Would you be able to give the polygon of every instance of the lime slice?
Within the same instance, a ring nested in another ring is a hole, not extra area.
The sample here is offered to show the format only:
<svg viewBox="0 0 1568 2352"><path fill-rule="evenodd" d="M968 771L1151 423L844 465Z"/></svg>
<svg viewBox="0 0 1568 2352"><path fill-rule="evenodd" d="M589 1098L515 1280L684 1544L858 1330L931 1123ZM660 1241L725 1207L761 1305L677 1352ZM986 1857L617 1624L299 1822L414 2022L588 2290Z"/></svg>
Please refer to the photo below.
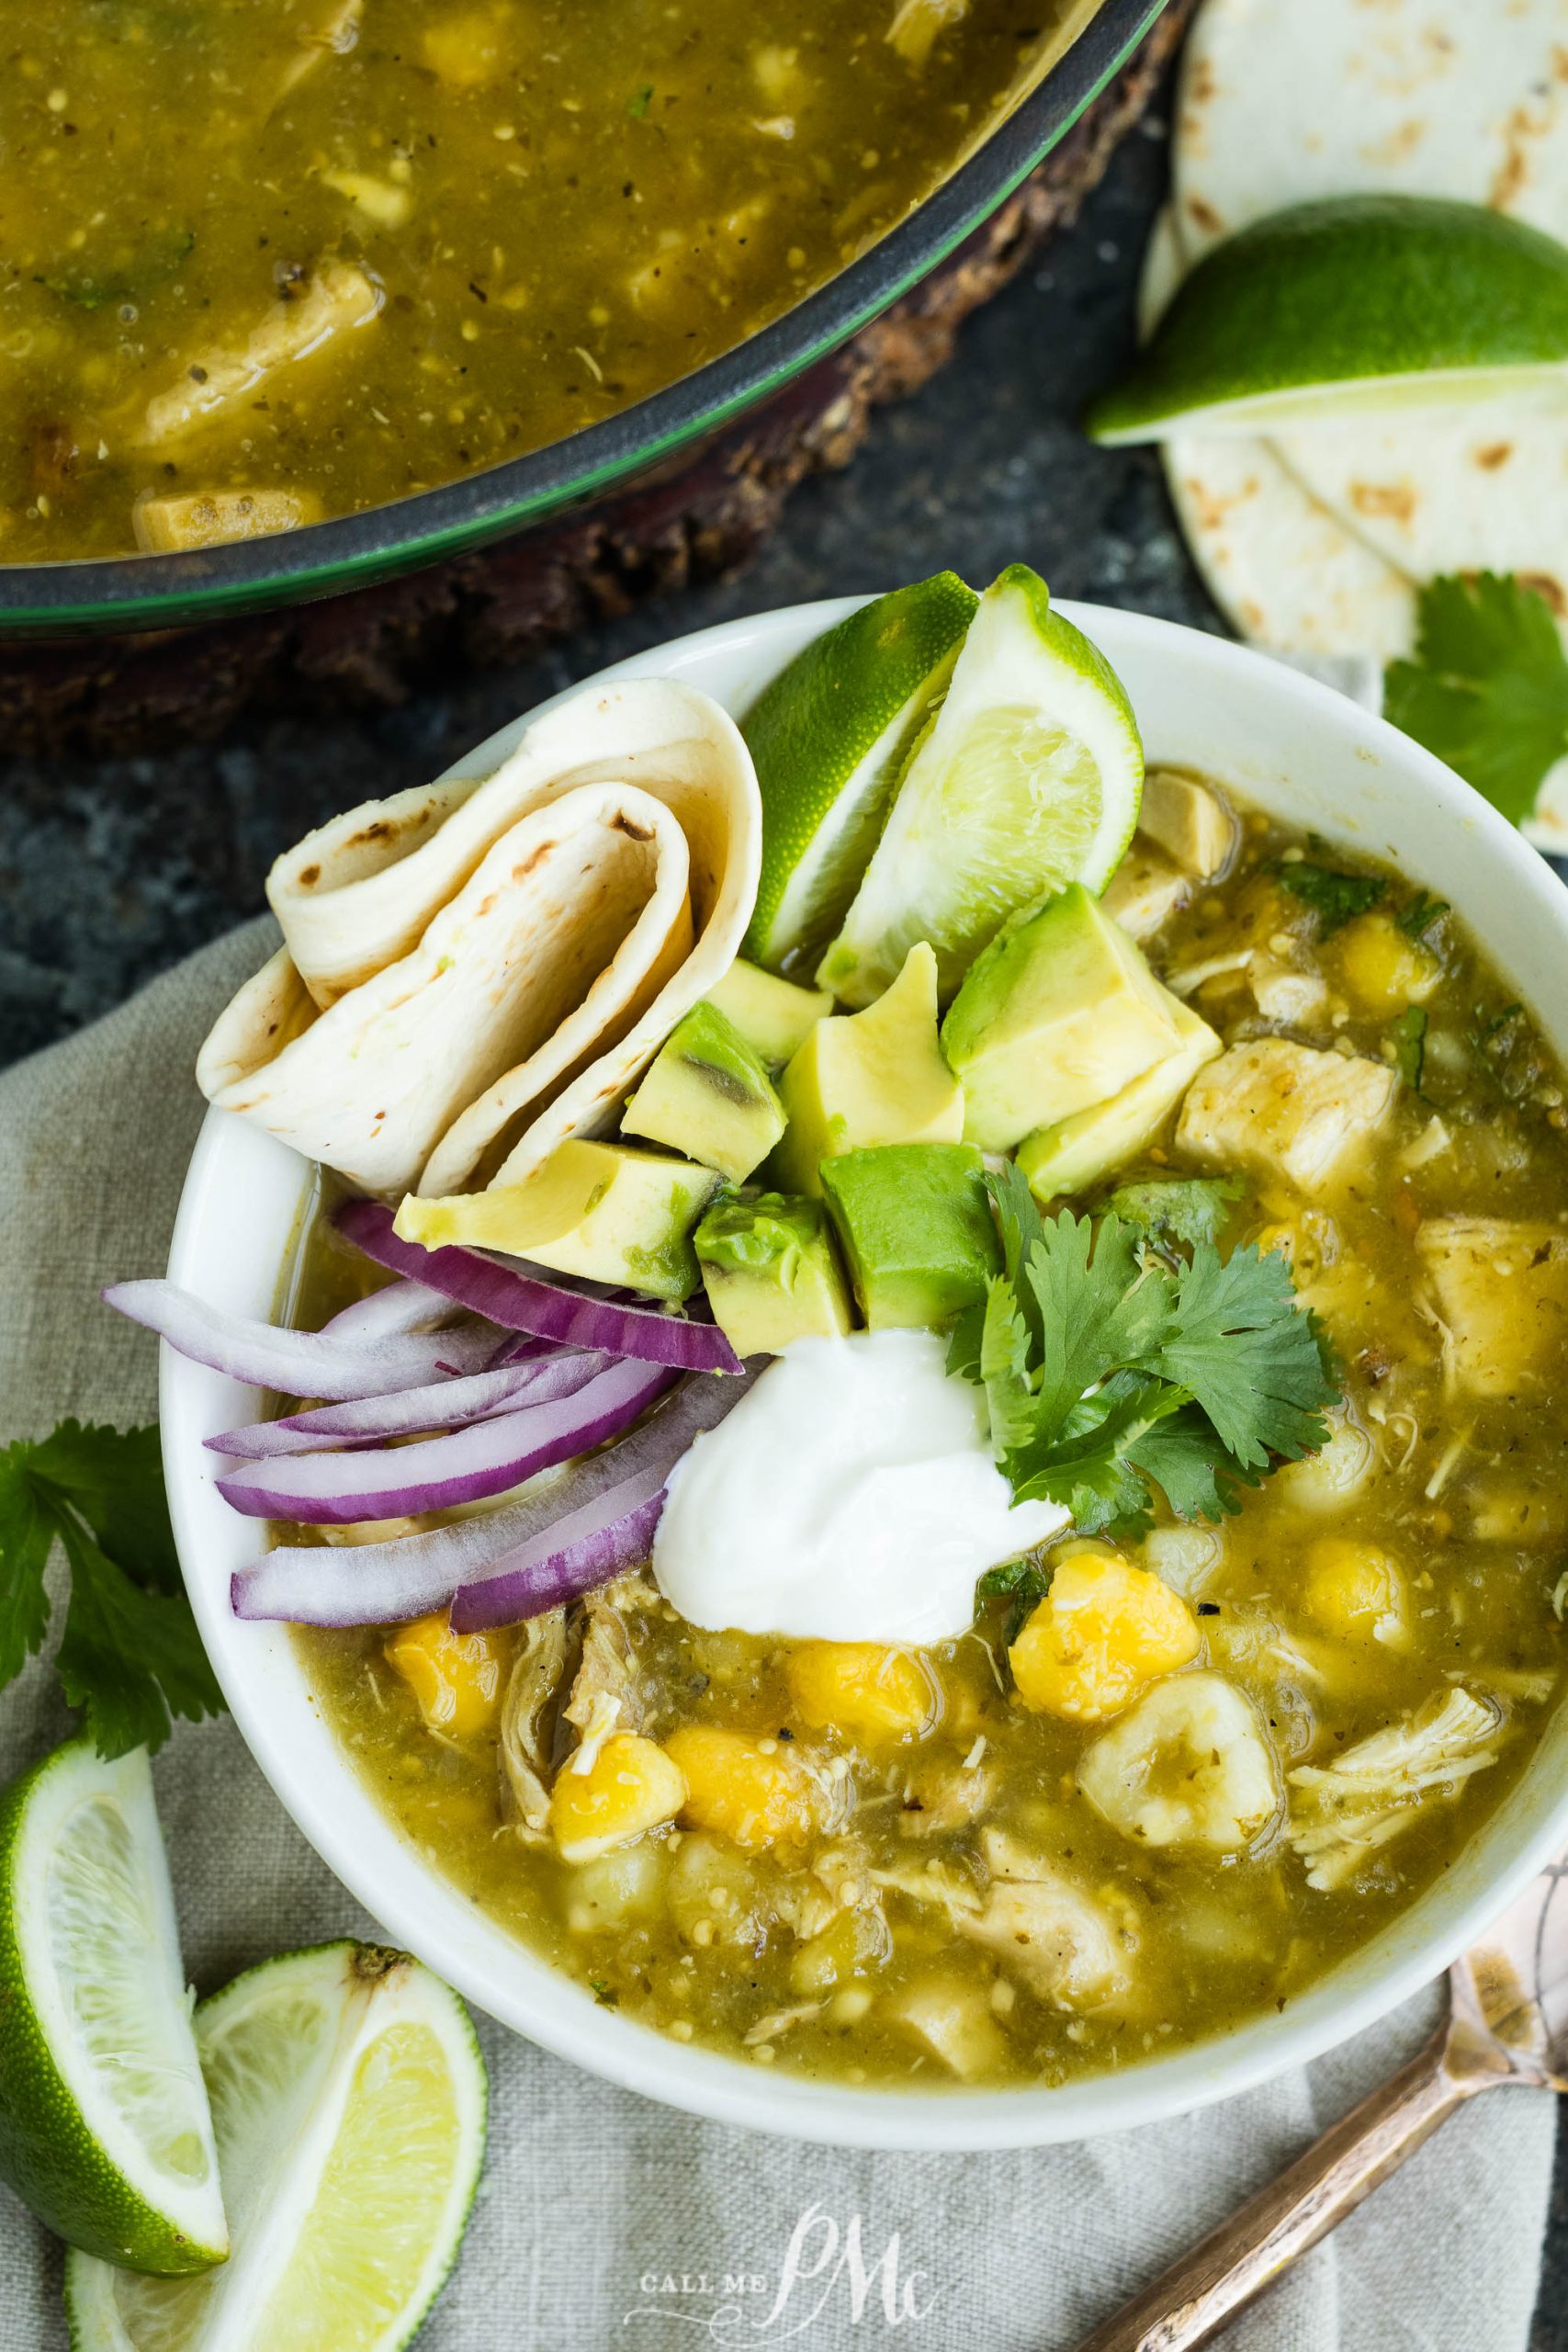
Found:
<svg viewBox="0 0 1568 2352"><path fill-rule="evenodd" d="M1179 433L1260 434L1393 413L1435 402L1469 403L1500 392L1568 404L1568 249L1522 221L1476 205L1393 195L1337 198L1300 205L1255 223L1211 252L1181 286L1127 381L1096 403L1086 421L1092 437L1106 444L1162 440Z"/></svg>
<svg viewBox="0 0 1568 2352"><path fill-rule="evenodd" d="M1096 893L1104 888L1134 830L1142 788L1143 752L1130 701L1114 673L1081 632L1051 610L1045 583L1027 567L1014 564L1001 573L979 603L943 703L913 751L879 842L840 933L818 967L818 981L852 1005L865 1006L893 982L913 944L928 940L937 954L941 996L951 996L969 964L1015 909L1076 880Z"/></svg>
<svg viewBox="0 0 1568 2352"><path fill-rule="evenodd" d="M446 2277L461 2242L483 2157L486 2098L484 2068L467 2013L452 1992L406 1954L341 1941L282 1956L243 1974L196 2010L196 2038L207 2079L233 2237L231 2260L220 2270L180 2280L149 2278L73 2253L67 2260L66 2295L73 2352L392 2352L411 2340Z"/></svg>
<svg viewBox="0 0 1568 2352"><path fill-rule="evenodd" d="M761 694L742 728L757 767L763 807L763 845L757 900L742 953L773 970L794 971L818 954L841 921L872 854L901 766L934 700L945 685L977 601L973 592L950 571L874 601L809 644Z"/></svg>
<svg viewBox="0 0 1568 2352"><path fill-rule="evenodd" d="M144 1749L106 1762L88 1740L60 1747L0 1797L0 2174L47 2224L73 2245L149 2271L185 2274L224 2261L229 2245L211 2121L192 2031L168 1871Z"/></svg>

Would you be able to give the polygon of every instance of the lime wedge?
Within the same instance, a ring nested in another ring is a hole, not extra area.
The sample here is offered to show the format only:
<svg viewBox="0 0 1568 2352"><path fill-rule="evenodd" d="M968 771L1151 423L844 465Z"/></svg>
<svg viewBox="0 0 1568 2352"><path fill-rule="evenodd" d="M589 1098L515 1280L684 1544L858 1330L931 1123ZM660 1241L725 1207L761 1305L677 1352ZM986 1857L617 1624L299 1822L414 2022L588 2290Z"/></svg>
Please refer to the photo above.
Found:
<svg viewBox="0 0 1568 2352"><path fill-rule="evenodd" d="M55 1751L0 1797L0 2175L60 2236L107 2258L168 2275L193 2272L224 2261L229 2246L210 2116L191 2028L170 1883L144 1749L106 1762L89 1741L75 1740Z"/></svg>
<svg viewBox="0 0 1568 2352"><path fill-rule="evenodd" d="M224 2269L181 2280L145 2278L74 2253L67 2259L66 2295L73 2352L393 2352L412 2337L448 2273L463 2236L483 2155L487 2081L472 2028L457 1996L406 1954L344 1941L284 1955L243 1974L196 2010L196 2038L208 2084L234 2244Z"/></svg>
<svg viewBox="0 0 1568 2352"><path fill-rule="evenodd" d="M978 600L950 571L876 599L809 644L760 695L741 729L757 765L763 808L763 844L757 900L742 953L770 969L795 971L820 951L843 917L874 847L900 768L935 698L944 687Z"/></svg>
<svg viewBox="0 0 1568 2352"><path fill-rule="evenodd" d="M893 983L912 944L928 940L937 955L940 995L951 996L969 964L1015 909L1076 880L1098 894L1115 869L1135 826L1144 775L1142 749L1133 711L1122 684L1094 645L1050 607L1046 584L1025 566L1006 569L981 599L943 701L910 756L886 827L840 932L820 964L818 981L851 1005L865 1006Z"/></svg>
<svg viewBox="0 0 1568 2352"><path fill-rule="evenodd" d="M1392 194L1328 199L1297 206L1253 224L1211 252L1181 286L1128 379L1092 407L1086 424L1093 438L1107 444L1163 440L1178 433L1265 434L1395 413L1433 403L1469 403L1499 393L1568 404L1568 249L1522 221L1480 206Z"/></svg>

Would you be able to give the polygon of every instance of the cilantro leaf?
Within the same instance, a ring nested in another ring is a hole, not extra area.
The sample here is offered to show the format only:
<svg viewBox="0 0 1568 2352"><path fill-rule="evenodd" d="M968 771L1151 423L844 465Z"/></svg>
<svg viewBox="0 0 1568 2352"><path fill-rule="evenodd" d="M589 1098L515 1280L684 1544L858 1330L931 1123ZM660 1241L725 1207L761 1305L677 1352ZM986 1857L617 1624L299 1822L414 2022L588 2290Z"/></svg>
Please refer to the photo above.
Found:
<svg viewBox="0 0 1568 2352"><path fill-rule="evenodd" d="M978 1385L982 1380L981 1361L986 1309L986 1303L980 1302L963 1308L955 1318L950 1335L945 1368L949 1375L966 1378Z"/></svg>
<svg viewBox="0 0 1568 2352"><path fill-rule="evenodd" d="M1414 1004L1407 1007L1391 1025L1390 1034L1394 1045L1396 1065L1405 1084L1417 1095L1421 1094L1428 1017L1425 1007Z"/></svg>
<svg viewBox="0 0 1568 2352"><path fill-rule="evenodd" d="M1123 1373L1081 1407L1074 1419L1077 1425L1049 1444L1033 1446L1007 1456L1003 1464L1014 1484L1014 1500L1050 1500L1066 1508L1079 1534L1143 1532L1152 1521L1147 1490L1129 1455L1136 1442L1190 1402L1185 1391L1169 1384Z"/></svg>
<svg viewBox="0 0 1568 2352"><path fill-rule="evenodd" d="M1231 1207L1245 1196L1247 1187L1237 1178L1155 1180L1122 1186L1110 1196L1105 1209L1158 1240L1189 1245L1215 1241L1228 1218Z"/></svg>
<svg viewBox="0 0 1568 2352"><path fill-rule="evenodd" d="M1051 1571L1033 1559L1023 1557L1001 1564L985 1572L976 1583L976 1611L987 1601L1000 1597L1012 1599L1004 1636L1004 1645L1010 1648L1033 1608L1047 1595L1051 1580Z"/></svg>
<svg viewBox="0 0 1568 2352"><path fill-rule="evenodd" d="M141 1744L156 1749L168 1736L172 1714L194 1718L222 1712L223 1702L183 1592L167 1512L155 1429L119 1431L67 1421L38 1444L16 1443L0 1454L0 1687L13 1679L44 1638L50 1616L43 1575L54 1541L61 1542L71 1571L71 1593L56 1667L68 1702L83 1710L100 1752L112 1758Z"/></svg>
<svg viewBox="0 0 1568 2352"><path fill-rule="evenodd" d="M0 1688L16 1678L28 1657L40 1647L48 1627L49 1607L43 1581L55 1531L26 1476L23 1446L12 1446L0 1455Z"/></svg>
<svg viewBox="0 0 1568 2352"><path fill-rule="evenodd" d="M1324 1445L1329 1434L1321 1411L1337 1394L1325 1370L1322 1344L1313 1317L1298 1310L1291 1275L1282 1257L1247 1245L1223 1261L1212 1245L1199 1245L1189 1266L1177 1275L1177 1328L1151 1367L1186 1389L1205 1412L1225 1447L1243 1469L1266 1466L1271 1453L1292 1461Z"/></svg>
<svg viewBox="0 0 1568 2352"><path fill-rule="evenodd" d="M1568 663L1551 608L1541 594L1510 573L1438 576L1419 591L1416 659L1394 661L1384 671L1384 711L1391 721L1442 758L1515 823L1532 813L1539 786L1548 771L1568 750Z"/></svg>
<svg viewBox="0 0 1568 2352"><path fill-rule="evenodd" d="M1040 1307L1042 1329L1038 1419L1054 1431L1086 1394L1117 1368L1136 1365L1156 1350L1169 1325L1172 1303L1164 1270L1142 1265L1134 1230L1110 1214L1097 1227L1066 1210L1043 1224L1024 1272Z"/></svg>
<svg viewBox="0 0 1568 2352"><path fill-rule="evenodd" d="M1004 1277L990 1280L984 1314L980 1351L980 1377L987 1393L991 1433L997 1448L1005 1453L1027 1442L1035 1425L1035 1401L1030 1377L1031 1335L1012 1286Z"/></svg>
<svg viewBox="0 0 1568 2352"><path fill-rule="evenodd" d="M1450 910L1448 902L1431 897L1424 891L1418 891L1396 917L1397 927L1404 936L1418 944L1425 944L1427 935Z"/></svg>
<svg viewBox="0 0 1568 2352"><path fill-rule="evenodd" d="M1382 877L1350 874L1305 861L1280 865L1275 876L1281 888L1311 908L1318 917L1318 938L1325 939L1355 917L1371 910L1386 895L1388 885Z"/></svg>
<svg viewBox="0 0 1568 2352"><path fill-rule="evenodd" d="M1168 1420L1152 1427L1130 1446L1128 1459L1160 1488L1174 1514L1184 1521L1218 1520L1241 1509L1240 1486L1256 1487L1261 1483L1262 1471L1242 1467L1226 1451L1206 1414L1191 1405Z"/></svg>

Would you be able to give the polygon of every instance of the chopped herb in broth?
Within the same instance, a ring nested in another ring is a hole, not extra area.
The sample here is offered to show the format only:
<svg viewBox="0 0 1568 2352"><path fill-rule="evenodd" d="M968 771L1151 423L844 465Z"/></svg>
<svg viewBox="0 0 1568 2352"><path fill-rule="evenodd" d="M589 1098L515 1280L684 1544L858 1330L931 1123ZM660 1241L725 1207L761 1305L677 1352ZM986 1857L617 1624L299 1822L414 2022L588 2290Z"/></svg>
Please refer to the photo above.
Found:
<svg viewBox="0 0 1568 2352"><path fill-rule="evenodd" d="M195 547L349 513L514 457L611 414L727 350L827 278L918 203L1005 105L1052 35L1085 13L1067 0L9 0L0 40L0 361L7 391L0 449L0 562Z"/></svg>
<svg viewBox="0 0 1568 2352"><path fill-rule="evenodd" d="M1228 873L1143 924L1148 958L1224 1042L1160 1137L1066 1206L1115 1213L1163 1265L1247 1244L1280 1253L1329 1343L1342 1395L1325 1448L1241 1493L1234 1515L1089 1544L1075 1537L983 1579L974 1633L918 1652L705 1631L681 1619L639 1572L532 1626L454 1640L440 1619L397 1630L296 1634L327 1717L394 1820L453 1885L622 2013L750 2061L857 2083L1052 2084L1131 2064L1288 2003L1399 1915L1446 1868L1517 1779L1561 1689L1567 1513L1562 1394L1568 1365L1568 1108L1562 1078L1529 1018L1451 911L1401 879L1251 813ZM1268 1114L1296 1090L1303 1052L1345 1058L1346 1087L1383 1090L1365 1149L1338 1174L1280 1147ZM308 1256L304 1322L339 1306L364 1272L319 1225ZM606 1755L622 1832L646 1805L646 1833L619 1844L587 1792ZM1102 1611L1104 1641L1067 1637L1068 1603ZM641 1743L681 1764L677 1818Z"/></svg>

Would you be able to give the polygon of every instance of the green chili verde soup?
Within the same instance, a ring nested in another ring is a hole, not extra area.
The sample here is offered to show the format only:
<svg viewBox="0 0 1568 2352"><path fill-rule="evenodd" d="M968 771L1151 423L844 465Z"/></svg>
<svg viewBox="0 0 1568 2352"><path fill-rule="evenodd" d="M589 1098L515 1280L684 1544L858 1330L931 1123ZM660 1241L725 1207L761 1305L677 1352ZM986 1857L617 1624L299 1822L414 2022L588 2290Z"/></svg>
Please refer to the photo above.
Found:
<svg viewBox="0 0 1568 2352"><path fill-rule="evenodd" d="M729 348L830 277L917 204L1016 95L1046 49L1089 11L1075 0L11 0L0 35L0 561L22 562L202 546L356 511L525 453L611 414Z"/></svg>
<svg viewBox="0 0 1568 2352"><path fill-rule="evenodd" d="M983 1589L972 1634L920 1651L706 1632L680 1619L641 1572L532 1624L455 1642L442 1626L296 1634L318 1700L364 1781L429 1862L485 1911L620 2012L754 2064L885 2086L1053 2084L1134 2063L1290 2002L1393 1919L1447 1867L1517 1778L1561 1690L1568 1532L1561 1398L1568 1355L1568 1118L1562 1074L1456 916L1400 880L1241 809L1233 857L1218 879L1186 877L1140 834L1105 900L1159 974L1224 1042L1156 1140L1066 1204L1098 1212L1111 1196L1153 1262L1179 1262L1205 1223L1222 1246L1280 1253L1329 1342L1342 1396L1324 1451L1266 1476L1217 1524L1180 1524L1163 1508L1142 1537L1066 1541ZM679 1757L688 1794L673 1818L582 1860L564 1859L559 1793L615 1731ZM316 1324L362 1286L366 1272L318 1223L303 1259L300 1321ZM1386 1104L1364 1150L1334 1174L1318 1153L1359 1089Z"/></svg>

